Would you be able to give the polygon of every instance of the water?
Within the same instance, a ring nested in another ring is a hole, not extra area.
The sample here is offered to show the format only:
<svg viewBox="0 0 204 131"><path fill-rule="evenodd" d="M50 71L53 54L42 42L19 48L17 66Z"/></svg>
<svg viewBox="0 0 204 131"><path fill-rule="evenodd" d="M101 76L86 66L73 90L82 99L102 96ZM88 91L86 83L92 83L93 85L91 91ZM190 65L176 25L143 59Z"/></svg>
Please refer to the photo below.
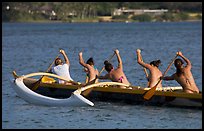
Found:
<svg viewBox="0 0 204 131"><path fill-rule="evenodd" d="M134 129L150 129L154 128L159 129L191 129L193 128L202 129L202 111L200 110L177 108L157 107L153 106L135 105L129 105L122 103L94 102L95 107L51 107L39 106L30 104L19 98L13 89L14 84L11 83L12 75L12 71L16 70L19 75L42 71L46 71L49 66L57 55L60 47L65 50L71 63L70 74L75 81L83 82L85 79L85 75L81 66L78 61L78 53L83 50L83 56L85 61L90 57L94 57L96 66L100 71L103 66L103 61L108 58L113 54L113 50L119 49L123 64L124 70L130 82L134 85L146 86L146 82L145 74L141 66L136 63L136 49L141 48L143 59L146 63L159 58L162 62L161 71L164 72L178 50L181 50L186 57L193 63L192 72L198 87L202 92L202 22L185 22L175 23L171 23L81 23L3 23L2 26L2 113L2 128L6 129L10 128L15 129L19 128L24 129L28 128L31 129L35 128L40 129L48 128L49 129L80 129L84 128L93 129L99 128L106 129ZM164 81L163 86L179 86L177 82L173 81ZM176 71L173 65L166 75L170 75ZM114 66L117 66L117 60L115 56L112 61Z"/></svg>

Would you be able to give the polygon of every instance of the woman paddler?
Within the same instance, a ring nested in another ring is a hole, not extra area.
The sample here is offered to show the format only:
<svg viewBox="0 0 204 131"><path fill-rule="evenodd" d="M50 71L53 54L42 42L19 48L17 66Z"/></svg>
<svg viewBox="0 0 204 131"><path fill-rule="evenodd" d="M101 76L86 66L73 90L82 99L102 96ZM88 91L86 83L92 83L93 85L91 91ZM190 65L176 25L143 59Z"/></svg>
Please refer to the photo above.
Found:
<svg viewBox="0 0 204 131"><path fill-rule="evenodd" d="M105 69L108 73L107 74L103 76L100 76L97 78L102 79L109 79L114 82L118 82L123 83L129 85L130 85L130 84L123 70L123 65L122 60L119 54L119 50L115 49L117 50L114 51L117 57L118 61L118 67L114 69L113 65L110 62L106 61L108 60L104 61ZM120 86L121 88L125 88L124 86Z"/></svg>

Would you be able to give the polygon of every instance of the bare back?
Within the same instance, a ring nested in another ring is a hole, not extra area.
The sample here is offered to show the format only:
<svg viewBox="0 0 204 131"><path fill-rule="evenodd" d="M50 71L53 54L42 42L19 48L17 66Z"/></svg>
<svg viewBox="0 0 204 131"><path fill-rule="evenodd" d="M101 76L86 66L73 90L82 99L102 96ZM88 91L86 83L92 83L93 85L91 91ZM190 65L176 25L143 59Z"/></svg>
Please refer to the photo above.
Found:
<svg viewBox="0 0 204 131"><path fill-rule="evenodd" d="M93 81L96 77L96 76L100 75L99 74L98 70L93 67L95 66L91 66L87 64L86 67L88 68L89 72L89 78L88 82ZM97 78L96 83L98 80Z"/></svg>
<svg viewBox="0 0 204 131"><path fill-rule="evenodd" d="M161 76L162 76L162 72L155 66L153 66L149 64L142 62L144 61L139 60L138 63L142 66L146 68L150 71L149 78L149 86L150 88L155 86L158 82L159 81ZM157 87L163 88L162 87L162 83L160 82Z"/></svg>
<svg viewBox="0 0 204 131"><path fill-rule="evenodd" d="M162 78L162 72L156 67L151 66L153 67L149 68L148 68L150 72L149 77L149 82L150 82L149 86L150 88L155 86L158 82L160 79L161 76ZM160 87L161 89L162 85L162 84L161 81L157 87Z"/></svg>
<svg viewBox="0 0 204 131"><path fill-rule="evenodd" d="M192 74L191 71L192 64L191 64L190 60L183 55L182 52L177 52L178 55L183 58L186 63L186 66L182 66L184 67L180 69L181 71L180 75L179 76L176 74L173 75L174 79L183 87L184 92L191 93L199 93L199 91L198 87L197 87ZM176 65L178 63L177 61Z"/></svg>
<svg viewBox="0 0 204 131"><path fill-rule="evenodd" d="M128 81L126 76L121 68L116 68L118 69L112 70L109 74L109 76L112 81L117 82L123 83L129 85L130 85L129 81Z"/></svg>
<svg viewBox="0 0 204 131"><path fill-rule="evenodd" d="M183 67L183 73L179 76L175 73L173 76L176 81L183 87L184 92L189 93L199 93L199 91L198 87L197 87L192 74L190 70L190 69L185 67L184 69Z"/></svg>
<svg viewBox="0 0 204 131"><path fill-rule="evenodd" d="M148 75L149 81L148 86L151 88L155 86L158 82L159 81L161 76L162 76L162 72L155 66L153 66L147 63L143 62L140 52L141 52L138 48L137 53L137 60L139 64L145 68L147 68L150 72L149 77ZM160 82L157 87L162 88L162 83Z"/></svg>

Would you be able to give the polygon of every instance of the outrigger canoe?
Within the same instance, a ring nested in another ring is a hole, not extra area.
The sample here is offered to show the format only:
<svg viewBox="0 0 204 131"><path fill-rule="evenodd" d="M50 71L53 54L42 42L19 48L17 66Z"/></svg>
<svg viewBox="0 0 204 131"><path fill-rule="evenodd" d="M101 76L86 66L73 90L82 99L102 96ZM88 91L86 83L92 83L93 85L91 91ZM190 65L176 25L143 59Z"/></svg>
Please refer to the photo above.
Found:
<svg viewBox="0 0 204 131"><path fill-rule="evenodd" d="M153 97L149 100L145 100L142 95L150 88L146 88L138 86L128 86L121 83L113 82L101 82L87 86L83 87L80 83L75 85L67 85L50 82L45 82L41 81L37 90L31 91L32 88L38 80L30 77L37 76L49 76L59 78L59 77L53 74L47 73L32 73L27 75L19 76L13 71L14 82L17 86L13 87L19 96L23 94L26 96L22 96L23 99L31 103L45 105L54 105L52 106L59 105L79 105L75 103L84 103L93 106L94 104L90 101L103 101L120 102L124 102L130 104L135 104L163 106L180 107L185 107L201 109L202 107L202 93L194 93L192 94L183 92L182 87L163 87L162 90L157 89L155 92ZM89 95L84 96L80 92L87 90L92 89ZM27 98L31 94L35 94L35 100L27 100L33 98ZM122 85L128 88L119 88L118 85ZM43 97L47 97L46 101ZM27 87L27 91L22 91L26 89ZM21 88L20 93L18 90ZM28 92L29 89L30 94ZM69 100L69 102L66 101Z"/></svg>

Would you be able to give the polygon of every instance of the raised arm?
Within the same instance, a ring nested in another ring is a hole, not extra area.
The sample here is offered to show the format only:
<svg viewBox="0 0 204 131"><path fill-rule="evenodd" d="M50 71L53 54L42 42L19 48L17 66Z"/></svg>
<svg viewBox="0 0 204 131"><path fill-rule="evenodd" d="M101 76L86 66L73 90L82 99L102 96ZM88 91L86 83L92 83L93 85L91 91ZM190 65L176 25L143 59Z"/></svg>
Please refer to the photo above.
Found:
<svg viewBox="0 0 204 131"><path fill-rule="evenodd" d="M69 59L68 58L64 50L60 50L60 52L63 56L65 60L65 63L69 65L70 65Z"/></svg>
<svg viewBox="0 0 204 131"><path fill-rule="evenodd" d="M87 68L87 64L85 63L82 55L83 55L81 51L79 54L79 63L83 66Z"/></svg>
<svg viewBox="0 0 204 131"><path fill-rule="evenodd" d="M120 58L119 50L116 49L115 52L116 55L118 60L118 68L123 68L122 61L121 56Z"/></svg>
<svg viewBox="0 0 204 131"><path fill-rule="evenodd" d="M110 79L109 76L109 74L104 75L106 76L97 76L98 79Z"/></svg>
<svg viewBox="0 0 204 131"><path fill-rule="evenodd" d="M186 67L191 69L192 66L190 60L185 57L180 50L179 52L177 52L178 55L184 59L184 60L187 64L187 66Z"/></svg>
<svg viewBox="0 0 204 131"><path fill-rule="evenodd" d="M151 68L151 65L143 62L141 59L141 50L139 49L138 48L136 52L137 54L137 62L142 66L149 69Z"/></svg>

